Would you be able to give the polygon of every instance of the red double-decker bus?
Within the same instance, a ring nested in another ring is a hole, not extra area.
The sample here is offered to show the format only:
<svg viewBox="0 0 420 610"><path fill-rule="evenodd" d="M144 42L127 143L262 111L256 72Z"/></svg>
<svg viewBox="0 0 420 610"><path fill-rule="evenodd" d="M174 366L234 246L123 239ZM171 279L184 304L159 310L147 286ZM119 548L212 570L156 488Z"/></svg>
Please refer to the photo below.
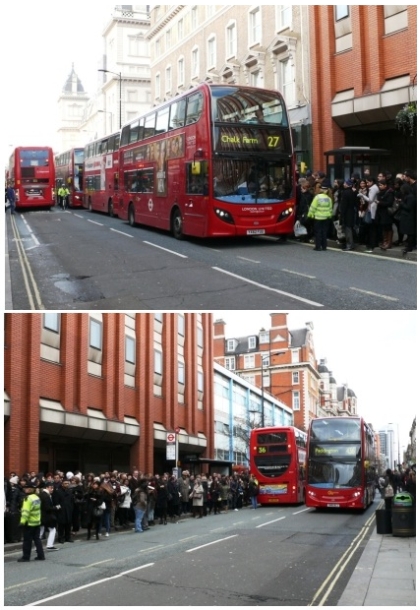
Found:
<svg viewBox="0 0 420 610"><path fill-rule="evenodd" d="M242 86L202 84L125 125L122 129L120 147L120 196L118 216L133 225L137 223L168 230L179 240L187 235L201 237L217 237L289 234L293 232L295 199L294 170L294 158L291 133L285 104L280 92Z"/></svg>
<svg viewBox="0 0 420 610"><path fill-rule="evenodd" d="M56 181L56 195L61 185L65 185L68 189L70 193L69 198L69 206L75 208L83 206L83 190L84 168L84 148L73 148L55 157Z"/></svg>
<svg viewBox="0 0 420 610"><path fill-rule="evenodd" d="M259 493L257 499L260 504L296 504L305 502L305 475L304 471L305 463L307 434L292 426L284 427L271 427L259 428L251 430L250 439L250 472L257 478L259 485Z"/></svg>
<svg viewBox="0 0 420 610"><path fill-rule="evenodd" d="M119 187L119 152L120 131L111 135L103 137L86 145L84 152L84 206L91 211L105 212L112 216L116 213L115 205L118 201Z"/></svg>
<svg viewBox="0 0 420 610"><path fill-rule="evenodd" d="M364 509L372 503L375 494L374 439L373 432L361 417L328 417L311 420L307 448L307 482L306 503L307 507L323 508L345 508Z"/></svg>
<svg viewBox="0 0 420 610"><path fill-rule="evenodd" d="M53 150L49 147L18 147L14 149L9 161L9 182L13 184L16 194L16 209L31 208L41 208L45 207L50 208L55 205L54 189L55 185L55 174Z"/></svg>

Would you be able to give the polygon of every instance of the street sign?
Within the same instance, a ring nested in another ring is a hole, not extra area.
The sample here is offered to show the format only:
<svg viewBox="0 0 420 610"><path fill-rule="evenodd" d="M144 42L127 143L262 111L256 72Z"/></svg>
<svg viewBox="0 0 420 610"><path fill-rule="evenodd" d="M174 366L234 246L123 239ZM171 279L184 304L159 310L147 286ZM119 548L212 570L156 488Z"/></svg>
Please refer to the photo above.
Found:
<svg viewBox="0 0 420 610"><path fill-rule="evenodd" d="M176 438L174 433L167 433L167 443L175 443Z"/></svg>

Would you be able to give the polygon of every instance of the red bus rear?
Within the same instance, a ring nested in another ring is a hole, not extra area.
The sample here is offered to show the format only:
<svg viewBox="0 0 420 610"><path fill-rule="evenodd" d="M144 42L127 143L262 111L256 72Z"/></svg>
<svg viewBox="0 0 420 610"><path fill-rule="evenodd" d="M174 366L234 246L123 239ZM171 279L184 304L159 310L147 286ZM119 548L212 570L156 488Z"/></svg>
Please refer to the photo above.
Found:
<svg viewBox="0 0 420 610"><path fill-rule="evenodd" d="M291 427L271 427L252 429L250 437L250 472L256 476L259 484L259 491L258 500L260 504L296 504L305 502L305 477L304 470L306 450L306 434L297 428Z"/></svg>
<svg viewBox="0 0 420 610"><path fill-rule="evenodd" d="M68 189L70 193L69 198L69 206L75 208L83 206L83 191L84 169L84 148L74 148L56 156L55 160L56 176L56 195L59 188L64 184Z"/></svg>
<svg viewBox="0 0 420 610"><path fill-rule="evenodd" d="M119 148L120 132L111 135L103 137L85 146L84 187L84 206L91 211L97 211L107 213L112 217L116 212L115 207L118 202L119 186Z"/></svg>
<svg viewBox="0 0 420 610"><path fill-rule="evenodd" d="M326 417L312 420L310 425L307 448L307 482L306 505L312 507L365 509L373 500L375 492L374 443L374 436L370 427L359 417Z"/></svg>
<svg viewBox="0 0 420 610"><path fill-rule="evenodd" d="M17 147L13 152L10 158L9 167L9 179L14 185L16 196L16 209L51 207L55 204L54 192L55 182L55 175L53 151L51 147Z"/></svg>
<svg viewBox="0 0 420 610"><path fill-rule="evenodd" d="M295 199L294 162L291 132L284 100L279 92L249 87L204 84L186 92L124 126L121 133L120 154L120 181L121 193L117 215L132 225L137 223L169 230L179 239L186 235L201 237L221 237L255 235L279 235L293 233Z"/></svg>

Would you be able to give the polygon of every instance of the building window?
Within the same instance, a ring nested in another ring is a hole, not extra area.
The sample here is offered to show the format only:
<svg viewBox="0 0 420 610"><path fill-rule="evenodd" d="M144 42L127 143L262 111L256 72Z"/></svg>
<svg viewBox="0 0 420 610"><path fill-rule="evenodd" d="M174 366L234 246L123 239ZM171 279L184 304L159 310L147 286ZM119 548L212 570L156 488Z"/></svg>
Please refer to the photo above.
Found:
<svg viewBox="0 0 420 610"><path fill-rule="evenodd" d="M299 372L293 372L292 375L292 380L293 384L299 384Z"/></svg>
<svg viewBox="0 0 420 610"><path fill-rule="evenodd" d="M294 76L294 68L290 59L281 62L282 93L285 100L287 106L292 106L295 102L295 94L294 87L295 89Z"/></svg>
<svg viewBox="0 0 420 610"><path fill-rule="evenodd" d="M89 346L99 350L103 349L102 348L102 326L101 322L91 318L89 328Z"/></svg>
<svg viewBox="0 0 420 610"><path fill-rule="evenodd" d="M184 20L182 19L180 19L178 23L178 41L182 41L184 36Z"/></svg>
<svg viewBox="0 0 420 610"><path fill-rule="evenodd" d="M300 409L300 392L298 391L293 391L293 410L295 411L299 411Z"/></svg>
<svg viewBox="0 0 420 610"><path fill-rule="evenodd" d="M256 347L256 337L254 336L248 338L248 348L251 349L255 349Z"/></svg>
<svg viewBox="0 0 420 610"><path fill-rule="evenodd" d="M155 313L154 315L154 319L159 322L162 323L163 323L163 313Z"/></svg>
<svg viewBox="0 0 420 610"><path fill-rule="evenodd" d="M162 352L158 350L154 349L154 372L159 375L162 375L163 371L163 363Z"/></svg>
<svg viewBox="0 0 420 610"><path fill-rule="evenodd" d="M161 94L161 77L159 73L155 75L155 96L156 98L160 98Z"/></svg>
<svg viewBox="0 0 420 610"><path fill-rule="evenodd" d="M198 25L198 8L197 6L193 6L191 10L191 27L192 31L195 31Z"/></svg>
<svg viewBox="0 0 420 610"><path fill-rule="evenodd" d="M133 337L127 336L125 338L125 360L130 363L135 364L135 340Z"/></svg>
<svg viewBox="0 0 420 610"><path fill-rule="evenodd" d="M269 342L269 331L261 331L259 335L259 338L260 344Z"/></svg>
<svg viewBox="0 0 420 610"><path fill-rule="evenodd" d="M201 348L203 348L204 344L203 339L203 330L201 326L198 326L197 329L197 346Z"/></svg>
<svg viewBox="0 0 420 610"><path fill-rule="evenodd" d="M298 363L299 361L299 350L297 349L293 349L292 352L292 363Z"/></svg>
<svg viewBox="0 0 420 610"><path fill-rule="evenodd" d="M191 77L194 78L198 77L199 73L199 52L198 48L194 48L192 52L191 73Z"/></svg>
<svg viewBox="0 0 420 610"><path fill-rule="evenodd" d="M249 19L249 36L251 45L261 42L261 12L259 6L250 12Z"/></svg>
<svg viewBox="0 0 420 610"><path fill-rule="evenodd" d="M185 384L185 369L184 362L180 361L178 361L178 383L183 384Z"/></svg>
<svg viewBox="0 0 420 610"><path fill-rule="evenodd" d="M228 58L235 57L237 52L237 36L236 23L232 22L227 26L226 33L226 38L227 38L226 42L227 56Z"/></svg>
<svg viewBox="0 0 420 610"><path fill-rule="evenodd" d="M226 358L225 359L225 368L229 370L234 371L236 367L235 364L235 356L230 357Z"/></svg>
<svg viewBox="0 0 420 610"><path fill-rule="evenodd" d="M197 383L197 387L199 392L203 392L204 390L204 376L202 371L198 371Z"/></svg>
<svg viewBox="0 0 420 610"><path fill-rule="evenodd" d="M216 66L216 40L215 36L213 36L207 40L207 69L215 68Z"/></svg>
<svg viewBox="0 0 420 610"><path fill-rule="evenodd" d="M234 339L231 339L227 340L227 351L230 352L234 351L235 349L235 341Z"/></svg>
<svg viewBox="0 0 420 610"><path fill-rule="evenodd" d="M54 332L59 333L60 319L60 314L58 313L44 313L43 316L43 327Z"/></svg>
<svg viewBox="0 0 420 610"><path fill-rule="evenodd" d="M185 319L183 314L178 314L178 334L182 336L185 336Z"/></svg>
<svg viewBox="0 0 420 610"><path fill-rule="evenodd" d="M261 83L260 82L261 72L262 71L258 70L250 73L250 85L254 87L258 87Z"/></svg>
<svg viewBox="0 0 420 610"><path fill-rule="evenodd" d="M278 8L279 20L279 24L280 28L290 27L292 20L292 6L290 5L280 5Z"/></svg>
<svg viewBox="0 0 420 610"><path fill-rule="evenodd" d="M182 86L184 84L185 76L185 63L184 58L180 58L178 61L178 86Z"/></svg>
<svg viewBox="0 0 420 610"><path fill-rule="evenodd" d="M336 21L349 17L349 5L336 5L335 8L335 17Z"/></svg>
<svg viewBox="0 0 420 610"><path fill-rule="evenodd" d="M169 50L171 46L172 42L172 38L171 31L170 29L166 31L165 36L166 46L166 50Z"/></svg>
<svg viewBox="0 0 420 610"><path fill-rule="evenodd" d="M244 367L245 369L254 368L255 366L255 355L253 354L249 354L251 355L245 355L244 358Z"/></svg>
<svg viewBox="0 0 420 610"><path fill-rule="evenodd" d="M165 73L165 91L167 92L171 92L172 86L172 70L170 66L166 68Z"/></svg>

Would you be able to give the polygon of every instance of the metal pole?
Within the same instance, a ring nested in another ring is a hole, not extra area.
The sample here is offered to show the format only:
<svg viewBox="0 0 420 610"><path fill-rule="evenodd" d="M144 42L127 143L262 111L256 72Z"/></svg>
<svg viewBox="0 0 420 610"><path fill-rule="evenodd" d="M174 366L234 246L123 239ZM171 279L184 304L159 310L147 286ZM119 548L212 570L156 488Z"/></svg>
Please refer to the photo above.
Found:
<svg viewBox="0 0 420 610"><path fill-rule="evenodd" d="M120 71L119 76L119 116L120 122L119 120L120 125L119 125L121 130L122 122L122 74Z"/></svg>
<svg viewBox="0 0 420 610"><path fill-rule="evenodd" d="M263 368L263 359L261 356L261 427L265 427L264 406L264 389Z"/></svg>

